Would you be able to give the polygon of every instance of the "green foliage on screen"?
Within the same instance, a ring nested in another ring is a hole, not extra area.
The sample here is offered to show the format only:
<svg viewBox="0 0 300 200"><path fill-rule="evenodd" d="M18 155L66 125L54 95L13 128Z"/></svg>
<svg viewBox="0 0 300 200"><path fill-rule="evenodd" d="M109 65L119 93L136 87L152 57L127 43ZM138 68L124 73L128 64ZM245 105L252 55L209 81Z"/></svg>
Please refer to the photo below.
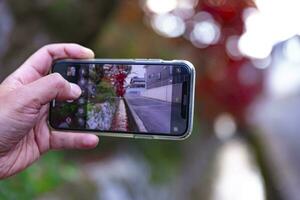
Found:
<svg viewBox="0 0 300 200"><path fill-rule="evenodd" d="M97 86L97 94L95 99L97 103L98 102L113 101L112 97L116 97L115 89L114 88L109 82L105 81L101 81Z"/></svg>

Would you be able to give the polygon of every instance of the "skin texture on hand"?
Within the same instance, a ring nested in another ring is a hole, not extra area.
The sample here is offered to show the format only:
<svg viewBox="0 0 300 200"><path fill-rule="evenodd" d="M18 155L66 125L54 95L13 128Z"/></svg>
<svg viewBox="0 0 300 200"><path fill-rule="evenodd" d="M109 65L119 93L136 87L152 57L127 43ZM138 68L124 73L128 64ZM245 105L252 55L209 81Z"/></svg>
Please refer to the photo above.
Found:
<svg viewBox="0 0 300 200"><path fill-rule="evenodd" d="M86 59L93 58L94 54L91 50L76 44L51 44L43 47L34 54L12 74L3 81L0 86L0 179L6 178L19 172L29 166L35 161L44 153L51 149L87 149L96 147L99 140L97 136L90 134L51 131L48 126L47 121L49 102L54 99L63 100L71 100L76 99L82 94L79 86L70 83L57 73L47 75L54 60L66 58L81 59Z"/></svg>

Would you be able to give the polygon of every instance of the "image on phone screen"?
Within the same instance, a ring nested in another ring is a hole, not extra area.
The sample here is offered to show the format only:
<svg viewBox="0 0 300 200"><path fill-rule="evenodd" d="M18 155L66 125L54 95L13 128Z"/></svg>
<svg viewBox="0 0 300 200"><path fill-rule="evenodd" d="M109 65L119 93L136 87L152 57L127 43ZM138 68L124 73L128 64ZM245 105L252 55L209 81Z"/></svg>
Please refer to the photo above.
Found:
<svg viewBox="0 0 300 200"><path fill-rule="evenodd" d="M185 133L187 128L188 116L188 96L190 76L188 68L181 65L165 65L149 64L143 65L109 64L95 64L61 63L54 66L52 71L60 73L66 80L78 84L82 90L82 94L77 100L71 101L53 101L50 110L50 122L51 126L58 129L100 131L109 132L136 133L166 135L179 135Z"/></svg>

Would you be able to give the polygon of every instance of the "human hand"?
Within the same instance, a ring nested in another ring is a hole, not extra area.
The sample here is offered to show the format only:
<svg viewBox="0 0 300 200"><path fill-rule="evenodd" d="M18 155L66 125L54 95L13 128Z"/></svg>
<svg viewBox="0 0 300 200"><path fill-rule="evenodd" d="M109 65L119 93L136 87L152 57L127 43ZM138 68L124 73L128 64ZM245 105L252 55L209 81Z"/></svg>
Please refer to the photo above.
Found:
<svg viewBox="0 0 300 200"><path fill-rule="evenodd" d="M66 58L83 59L93 58L94 54L92 51L76 44L54 44L45 46L32 55L24 64L19 67L16 71L6 78L0 86L0 179L8 177L24 169L30 165L40 157L44 153L51 149L84 149L93 148L97 145L99 140L97 136L90 134L86 134L59 132L50 130L47 123L47 117L49 102L54 99L63 100L73 100L78 98L81 94L81 89L77 85L69 83L60 75L56 73L48 75L53 60Z"/></svg>

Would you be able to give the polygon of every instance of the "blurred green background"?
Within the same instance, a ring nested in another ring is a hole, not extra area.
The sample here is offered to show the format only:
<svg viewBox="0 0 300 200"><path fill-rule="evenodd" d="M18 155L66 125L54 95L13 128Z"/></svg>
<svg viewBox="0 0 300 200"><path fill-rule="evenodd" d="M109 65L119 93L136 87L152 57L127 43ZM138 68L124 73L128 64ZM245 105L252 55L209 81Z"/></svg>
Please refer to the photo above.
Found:
<svg viewBox="0 0 300 200"><path fill-rule="evenodd" d="M0 181L0 199L98 199L103 200L160 199L213 199L218 200L251 199L297 199L298 194L300 161L297 151L299 147L297 120L299 116L298 101L300 81L298 66L300 62L299 56L300 48L298 27L295 21L299 6L289 2L280 1L274 6L263 0L133 0L126 1L116 0L91 0L87 1L73 0L34 0L30 1L2 0L0 4L0 81L16 69L28 57L44 44L63 42L75 42L86 46L94 50L97 58L142 58L183 59L191 61L195 65L197 73L194 130L191 137L184 141L163 141L122 139L101 137L99 146L95 150L83 151L57 151L48 153L32 166L21 173L8 179ZM290 85L285 83L291 81Z"/></svg>

